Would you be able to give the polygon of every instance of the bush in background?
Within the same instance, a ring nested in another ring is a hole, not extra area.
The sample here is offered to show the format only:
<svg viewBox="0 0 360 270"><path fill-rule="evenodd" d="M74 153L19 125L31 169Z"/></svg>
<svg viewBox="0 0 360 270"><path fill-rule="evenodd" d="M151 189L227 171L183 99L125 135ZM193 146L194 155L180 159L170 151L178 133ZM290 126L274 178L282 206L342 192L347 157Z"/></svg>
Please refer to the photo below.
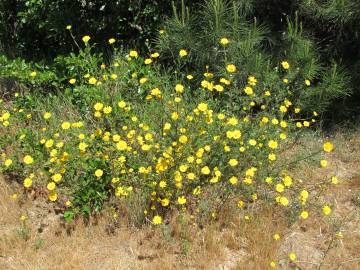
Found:
<svg viewBox="0 0 360 270"><path fill-rule="evenodd" d="M360 46L359 31L359 2L354 0L343 1L339 0L317 1L313 0L281 1L246 0L242 1L221 0L197 1L174 1L172 9L171 1L121 1L67 1L20 0L14 1L3 0L0 4L0 51L7 56L1 60L1 76L17 78L28 86L33 85L31 80L25 81L25 72L17 72L11 67L28 67L30 74L35 68L48 71L42 78L49 78L49 82L42 84L52 92L56 89L63 88L70 71L64 69L64 62L75 61L80 50L73 41L85 35L90 35L98 52L103 54L99 59L104 63L110 63L114 50L106 41L110 38L115 38L117 46L126 44L130 47L141 47L143 51L150 51L153 47L152 41L166 26L166 31L157 41L164 54L163 61L168 68L172 66L173 53L184 47L191 50L192 68L198 70L206 70L206 64L216 68L218 59L224 52L218 42L221 37L228 37L232 42L227 46L228 56L227 61L234 61L245 72L254 74L266 82L265 76L271 73L269 67L278 65L279 61L286 59L299 68L297 72L299 79L311 80L317 90L301 98L305 109L317 107L317 111L325 111L325 118L346 120L355 118L359 110L359 75L357 71L360 67L358 46ZM72 34L65 28L72 24ZM242 81L246 80L248 74L243 74Z"/></svg>
<svg viewBox="0 0 360 270"><path fill-rule="evenodd" d="M112 37L131 45L144 46L146 40L156 35L162 19L171 13L171 2L166 0L160 0L146 1L142 0L128 1L121 0L111 1L87 0L52 0L48 1L40 0L2 0L0 4L0 49L10 56L15 57L19 56L34 60L51 59L60 54L66 54L76 49L69 34L65 29L67 25L72 25L74 33L81 36L86 34L90 35L100 44L99 48L106 49L103 42Z"/></svg>
<svg viewBox="0 0 360 270"><path fill-rule="evenodd" d="M239 68L236 77L231 78L237 82L245 83L250 75L253 75L261 81L263 90L267 88L274 92L274 96L281 95L281 91L288 91L284 87L272 83L281 79L273 80L279 73L272 68L285 59L297 68L290 68L288 75L282 74L284 80L288 80L289 85L297 85L292 93L293 97L306 112L313 110L323 112L329 109L335 99L346 97L349 93L350 80L347 72L335 62L328 63L322 62L320 53L315 42L304 30L297 16L293 19L283 23L284 27L282 36L278 36L265 24L260 24L256 18L252 18L253 8L241 2L221 0L210 0L195 11L184 6L178 11L174 6L175 16L166 21L163 34L159 36L157 43L159 48L167 58L166 63L171 63L177 60L177 55L173 53L183 49L189 50L190 63L181 67L188 72L197 71L196 78L200 78L212 71L218 72L225 65L234 64ZM311 83L316 86L308 91L302 91ZM235 97L238 89L234 88L231 97ZM210 72L206 67L211 66Z"/></svg>

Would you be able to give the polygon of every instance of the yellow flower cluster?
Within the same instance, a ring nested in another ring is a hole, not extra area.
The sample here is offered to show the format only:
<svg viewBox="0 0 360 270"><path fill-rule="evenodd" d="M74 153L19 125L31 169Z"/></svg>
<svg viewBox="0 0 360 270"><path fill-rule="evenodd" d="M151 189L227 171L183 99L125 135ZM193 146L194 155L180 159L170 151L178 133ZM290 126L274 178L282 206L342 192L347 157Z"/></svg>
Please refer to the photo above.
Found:
<svg viewBox="0 0 360 270"><path fill-rule="evenodd" d="M59 196L65 196L66 207L76 207L71 200L74 195L63 195L57 191L70 185L71 190L77 185L70 181L86 181L86 185L105 187L104 197L114 194L118 201L136 192L147 195L149 208L143 210L150 217L153 224L161 224L165 218L162 214L172 207L176 207L182 211L199 202L208 189L219 188L236 200L238 208L244 208L245 204L261 199L264 193L281 207L296 207L300 218L305 219L309 217L311 194L301 186L300 181L285 170L277 170L282 167L281 153L291 140L288 135L315 122L316 112L307 120L291 120L290 111L298 115L302 109L285 96L274 102L271 89L260 89L258 79L251 74L242 86L236 85L237 95L242 96L242 103L238 104L240 113L234 114L230 109L218 108L215 100L216 95L231 94L229 89L233 87L238 71L236 64L230 63L223 67L224 71L221 76L210 72L207 66L201 85L201 98L191 100L193 74L182 74L187 81L178 79L168 88L160 83L154 83L151 74L143 74L139 71L131 72L128 80L136 84L143 96L141 102L130 102L131 96L125 94L108 98L97 95L85 109L89 114L75 122L62 118L54 112L44 110L41 114L41 121L49 125L49 129L33 124L34 137L28 139L38 143L39 151L23 153L13 157L2 156L4 171L11 169L15 164L23 164L24 175L23 186L28 190L45 183L49 200L55 202ZM1 133L5 135L12 123L24 121L25 112L18 108L4 108L0 113ZM141 62L142 67L150 68L160 54L155 52L143 60L134 49L127 54L128 63ZM122 74L111 71L106 77L85 75L86 82L92 86L108 80L118 80ZM322 146L325 153L331 153L334 147L329 141ZM326 216L332 212L331 208L326 203L321 210ZM182 48L178 53L180 58L184 58L190 54ZM218 42L225 47L231 42L225 37ZM286 60L280 63L284 70L290 69L290 65ZM90 36L84 36L82 40L86 44L91 40ZM68 82L72 85L76 83L76 78L70 78ZM330 182L335 184L339 181L334 175ZM107 43L114 44L117 40L110 38ZM326 167L328 162L324 159L320 166ZM295 260L296 256L292 253L289 260ZM99 69L106 70L106 65L102 64ZM100 193L95 189L94 194Z"/></svg>

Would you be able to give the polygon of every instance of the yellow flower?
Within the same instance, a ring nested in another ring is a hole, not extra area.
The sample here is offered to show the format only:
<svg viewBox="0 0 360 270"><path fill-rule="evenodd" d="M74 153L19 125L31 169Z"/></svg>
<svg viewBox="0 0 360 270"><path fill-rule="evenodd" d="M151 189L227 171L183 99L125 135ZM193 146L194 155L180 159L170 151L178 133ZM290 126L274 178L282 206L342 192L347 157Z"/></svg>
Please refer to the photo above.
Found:
<svg viewBox="0 0 360 270"><path fill-rule="evenodd" d="M157 215L153 217L152 223L156 225L158 225L162 224L162 217L158 215Z"/></svg>
<svg viewBox="0 0 360 270"><path fill-rule="evenodd" d="M26 177L23 183L23 185L26 189L27 188L31 187L33 182L31 178L27 177L27 179Z"/></svg>
<svg viewBox="0 0 360 270"><path fill-rule="evenodd" d="M94 85L97 83L97 79L93 77L91 77L88 81L89 84Z"/></svg>
<svg viewBox="0 0 360 270"><path fill-rule="evenodd" d="M126 102L124 101L119 101L118 104L119 108L124 109L126 106Z"/></svg>
<svg viewBox="0 0 360 270"><path fill-rule="evenodd" d="M306 211L302 211L300 215L302 219L307 219L309 215L310 214Z"/></svg>
<svg viewBox="0 0 360 270"><path fill-rule="evenodd" d="M113 38L111 38L108 40L109 44L112 44L116 42L117 41Z"/></svg>
<svg viewBox="0 0 360 270"><path fill-rule="evenodd" d="M48 119L53 115L49 112L45 112L43 116L45 120L46 119L47 120Z"/></svg>
<svg viewBox="0 0 360 270"><path fill-rule="evenodd" d="M106 114L110 114L112 111L112 107L110 106L106 106L105 108L104 106L103 112Z"/></svg>
<svg viewBox="0 0 360 270"><path fill-rule="evenodd" d="M333 151L333 147L334 148L332 143L331 142L327 142L323 144L323 148L325 152L329 152Z"/></svg>
<svg viewBox="0 0 360 270"><path fill-rule="evenodd" d="M138 52L134 50L132 50L129 52L129 56L135 58L139 57L138 56Z"/></svg>
<svg viewBox="0 0 360 270"><path fill-rule="evenodd" d="M144 64L147 65L151 64L153 62L151 58L148 58L144 60Z"/></svg>
<svg viewBox="0 0 360 270"><path fill-rule="evenodd" d="M209 106L205 103L200 103L199 105L198 103L197 109L202 112L203 112L207 111L208 107Z"/></svg>
<svg viewBox="0 0 360 270"><path fill-rule="evenodd" d="M295 261L297 257L295 253L294 252L290 252L292 253L288 253L290 254L288 255L290 260L293 261Z"/></svg>
<svg viewBox="0 0 360 270"><path fill-rule="evenodd" d="M45 146L47 148L51 148L53 146L54 142L54 140L50 139L46 141Z"/></svg>
<svg viewBox="0 0 360 270"><path fill-rule="evenodd" d="M286 61L282 61L281 63L282 67L286 70L289 69L290 66L288 62Z"/></svg>
<svg viewBox="0 0 360 270"><path fill-rule="evenodd" d="M220 40L220 44L224 46L228 45L229 44L229 40L228 39L224 37L225 38L221 38Z"/></svg>
<svg viewBox="0 0 360 270"><path fill-rule="evenodd" d="M239 200L237 204L238 207L241 208L245 205L245 202L241 200Z"/></svg>
<svg viewBox="0 0 360 270"><path fill-rule="evenodd" d="M179 56L182 57L184 57L188 55L188 53L185 49L181 49L179 52Z"/></svg>
<svg viewBox="0 0 360 270"><path fill-rule="evenodd" d="M251 178L247 177L243 179L243 183L247 185L251 185L253 181Z"/></svg>
<svg viewBox="0 0 360 270"><path fill-rule="evenodd" d="M179 142L183 144L187 143L188 139L187 136L183 135L182 134L179 138Z"/></svg>
<svg viewBox="0 0 360 270"><path fill-rule="evenodd" d="M209 175L210 174L210 170L208 166L204 166L201 170L201 173L205 175Z"/></svg>
<svg viewBox="0 0 360 270"><path fill-rule="evenodd" d="M338 178L335 176L334 175L331 179L331 183L335 185L339 184L338 183Z"/></svg>
<svg viewBox="0 0 360 270"><path fill-rule="evenodd" d="M166 181L163 180L159 182L159 187L161 188L165 188L167 185Z"/></svg>
<svg viewBox="0 0 360 270"><path fill-rule="evenodd" d="M322 210L324 214L325 215L329 215L330 214L332 210L328 205L324 205L322 209Z"/></svg>
<svg viewBox="0 0 360 270"><path fill-rule="evenodd" d="M280 112L284 113L288 111L287 110L286 106L282 106L284 105L280 106L280 110L279 108Z"/></svg>
<svg viewBox="0 0 360 270"><path fill-rule="evenodd" d="M157 52L153 53L151 55L152 58L157 58L161 55Z"/></svg>
<svg viewBox="0 0 360 270"><path fill-rule="evenodd" d="M279 183L275 186L275 190L280 193L284 191L285 188L283 184Z"/></svg>
<svg viewBox="0 0 360 270"><path fill-rule="evenodd" d="M271 184L273 181L272 177L266 177L265 180L266 183Z"/></svg>
<svg viewBox="0 0 360 270"><path fill-rule="evenodd" d="M56 174L55 174L51 177L54 182L57 183L62 179L62 175L58 173Z"/></svg>
<svg viewBox="0 0 360 270"><path fill-rule="evenodd" d="M189 180L194 180L196 176L195 175L194 173L189 173L188 172L187 177Z"/></svg>
<svg viewBox="0 0 360 270"><path fill-rule="evenodd" d="M292 184L292 178L290 176L286 175L283 179L284 184L286 187L290 187Z"/></svg>
<svg viewBox="0 0 360 270"><path fill-rule="evenodd" d="M209 84L209 82L205 80L204 79L201 83L201 86L204 88L208 88Z"/></svg>
<svg viewBox="0 0 360 270"><path fill-rule="evenodd" d="M275 261L271 261L270 263L270 267L273 268L277 267L276 266L276 262Z"/></svg>
<svg viewBox="0 0 360 270"><path fill-rule="evenodd" d="M236 66L233 64L229 64L226 66L226 70L230 73L232 73L236 72Z"/></svg>
<svg viewBox="0 0 360 270"><path fill-rule="evenodd" d="M27 165L29 165L33 163L34 162L33 158L29 155L27 155L23 158L23 162Z"/></svg>
<svg viewBox="0 0 360 270"><path fill-rule="evenodd" d="M56 187L56 183L52 182L51 182L47 184L47 189L51 191L53 191Z"/></svg>
<svg viewBox="0 0 360 270"><path fill-rule="evenodd" d="M103 104L98 102L98 104L97 102L94 106L94 109L97 111L101 111L103 109L104 105Z"/></svg>
<svg viewBox="0 0 360 270"><path fill-rule="evenodd" d="M276 232L273 236L273 238L276 242L277 241L281 238L279 234L277 233Z"/></svg>
<svg viewBox="0 0 360 270"><path fill-rule="evenodd" d="M176 84L175 89L177 93L183 93L184 89L184 86L181 84Z"/></svg>
<svg viewBox="0 0 360 270"><path fill-rule="evenodd" d="M244 92L248 95L250 96L254 94L253 89L249 86L248 86L244 88Z"/></svg>
<svg viewBox="0 0 360 270"><path fill-rule="evenodd" d="M34 71L30 73L30 75L31 77L35 77L37 74L38 73Z"/></svg>
<svg viewBox="0 0 360 270"><path fill-rule="evenodd" d="M150 150L152 146L147 144L143 144L141 147L142 150L145 151L149 151Z"/></svg>
<svg viewBox="0 0 360 270"><path fill-rule="evenodd" d="M103 170L99 169L97 169L94 174L96 177L100 178L103 174Z"/></svg>
<svg viewBox="0 0 360 270"><path fill-rule="evenodd" d="M48 196L49 200L53 202L55 202L56 201L58 197L57 193L53 191L54 192L51 192Z"/></svg>
<svg viewBox="0 0 360 270"><path fill-rule="evenodd" d="M85 150L86 152L86 149L88 146L86 143L83 142L79 143L79 147L78 145L79 150L84 152Z"/></svg>
<svg viewBox="0 0 360 270"><path fill-rule="evenodd" d="M311 84L310 80L306 79L305 81L305 85L308 86L312 85Z"/></svg>
<svg viewBox="0 0 360 270"><path fill-rule="evenodd" d="M4 161L4 165L7 167L11 166L13 162L11 159L7 159Z"/></svg>
<svg viewBox="0 0 360 270"><path fill-rule="evenodd" d="M255 86L257 82L257 79L253 76L249 76L248 79L248 84L252 86Z"/></svg>
<svg viewBox="0 0 360 270"><path fill-rule="evenodd" d="M271 92L267 90L268 91L265 91L264 95L267 96L271 96Z"/></svg>
<svg viewBox="0 0 360 270"><path fill-rule="evenodd" d="M217 92L223 92L224 88L222 85L215 85L214 87Z"/></svg>
<svg viewBox="0 0 360 270"><path fill-rule="evenodd" d="M151 95L154 96L161 96L161 90L158 88L153 88L151 91Z"/></svg>
<svg viewBox="0 0 360 270"><path fill-rule="evenodd" d="M146 82L148 79L144 77L142 77L141 79L140 77L139 83L142 84L146 83Z"/></svg>
<svg viewBox="0 0 360 270"><path fill-rule="evenodd" d="M289 203L288 199L285 197L280 197L279 201L281 205L282 204L283 206L287 206Z"/></svg>
<svg viewBox="0 0 360 270"><path fill-rule="evenodd" d="M326 167L327 167L328 162L326 161L328 160L320 160L320 163L321 167L325 168Z"/></svg>
<svg viewBox="0 0 360 270"><path fill-rule="evenodd" d="M126 141L121 140L116 144L116 148L121 151L122 151L126 150L128 146L126 142Z"/></svg>
<svg viewBox="0 0 360 270"><path fill-rule="evenodd" d="M185 196L181 196L180 198L179 196L177 200L178 204L182 205L186 203L187 200L186 200Z"/></svg>
<svg viewBox="0 0 360 270"><path fill-rule="evenodd" d="M179 114L177 112L173 112L171 115L172 120L176 121L179 117Z"/></svg>
<svg viewBox="0 0 360 270"><path fill-rule="evenodd" d="M69 80L69 83L73 85L76 83L76 79L73 78Z"/></svg>
<svg viewBox="0 0 360 270"><path fill-rule="evenodd" d="M71 25L67 25L66 28L67 30L71 30L72 28L72 26Z"/></svg>
<svg viewBox="0 0 360 270"><path fill-rule="evenodd" d="M235 159L230 159L228 163L230 166L234 167L234 166L238 165L238 161Z"/></svg>
<svg viewBox="0 0 360 270"><path fill-rule="evenodd" d="M229 181L232 185L236 185L238 182L238 178L234 176L232 176L229 180Z"/></svg>
<svg viewBox="0 0 360 270"><path fill-rule="evenodd" d="M336 232L336 236L340 238L344 237L343 236L343 233L341 231L337 231L339 232Z"/></svg>
<svg viewBox="0 0 360 270"><path fill-rule="evenodd" d="M27 220L28 217L25 215L21 215L20 217L20 221L24 221Z"/></svg>
<svg viewBox="0 0 360 270"><path fill-rule="evenodd" d="M305 199L307 199L309 195L308 191L304 190L303 189L300 193L300 196Z"/></svg>
<svg viewBox="0 0 360 270"><path fill-rule="evenodd" d="M82 40L86 45L88 43L91 38L89 37L91 36L85 35L87 36L83 36Z"/></svg>
<svg viewBox="0 0 360 270"><path fill-rule="evenodd" d="M63 122L61 126L62 128L62 129L66 130L70 128L71 126L72 125L68 122Z"/></svg>
<svg viewBox="0 0 360 270"><path fill-rule="evenodd" d="M241 131L239 130L235 130L231 131L227 131L226 134L227 138L239 139L241 136Z"/></svg>
<svg viewBox="0 0 360 270"><path fill-rule="evenodd" d="M278 147L278 143L275 141L274 140L270 140L268 144L268 146L272 149L276 149Z"/></svg>
<svg viewBox="0 0 360 270"><path fill-rule="evenodd" d="M252 146L255 146L257 143L257 141L253 139L250 139L248 143Z"/></svg>
<svg viewBox="0 0 360 270"><path fill-rule="evenodd" d="M185 77L189 80L192 80L193 79L193 75L190 74Z"/></svg>
<svg viewBox="0 0 360 270"><path fill-rule="evenodd" d="M279 135L280 139L285 140L287 137L288 136L284 133L282 133Z"/></svg>
<svg viewBox="0 0 360 270"><path fill-rule="evenodd" d="M274 153L270 153L268 156L268 159L271 161L275 161L276 159L276 155Z"/></svg>
<svg viewBox="0 0 360 270"><path fill-rule="evenodd" d="M230 85L231 83L232 82L224 78L220 78L220 82L226 85Z"/></svg>
<svg viewBox="0 0 360 270"><path fill-rule="evenodd" d="M169 199L165 198L161 200L161 205L165 207L169 205L170 202Z"/></svg>
<svg viewBox="0 0 360 270"><path fill-rule="evenodd" d="M71 200L70 202L69 200L65 202L65 206L70 207L72 205Z"/></svg>

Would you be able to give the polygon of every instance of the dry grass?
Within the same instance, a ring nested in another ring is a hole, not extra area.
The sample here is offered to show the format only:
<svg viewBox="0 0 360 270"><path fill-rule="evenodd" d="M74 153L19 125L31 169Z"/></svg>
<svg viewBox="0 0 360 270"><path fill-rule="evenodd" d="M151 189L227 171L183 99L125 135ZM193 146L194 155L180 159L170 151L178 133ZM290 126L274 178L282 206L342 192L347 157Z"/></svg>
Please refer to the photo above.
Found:
<svg viewBox="0 0 360 270"><path fill-rule="evenodd" d="M335 140L338 149L331 156L329 161L333 173L340 176L341 183L332 189L325 199L333 199L336 203L331 220L324 220L312 218L289 225L288 218L281 213L275 213L271 208L261 205L254 205L249 211L251 220L245 220L241 213L234 211L230 208L219 214L217 221L203 229L196 228L189 217L174 216L169 225L155 229L148 227L138 229L123 225L113 228L105 217L99 219L96 225L85 226L81 223L77 224L74 230L62 226L59 218L44 200L27 198L11 199L11 195L16 190L16 186L11 186L4 179L0 179L0 270L31 270L102 269L106 270L119 269L258 269L269 269L269 263L272 259L278 262L278 269L294 269L295 265L290 265L285 258L290 250L298 255L297 266L301 269L360 269L360 210L352 200L353 194L360 189L360 136L348 138L338 134ZM297 168L299 178L309 180L309 184L319 181L325 177L324 172L315 166L304 165ZM340 222L339 228L343 234L342 238L336 238L333 224ZM23 213L29 217L24 226L19 219ZM272 236L275 232L281 235L280 241L273 241Z"/></svg>

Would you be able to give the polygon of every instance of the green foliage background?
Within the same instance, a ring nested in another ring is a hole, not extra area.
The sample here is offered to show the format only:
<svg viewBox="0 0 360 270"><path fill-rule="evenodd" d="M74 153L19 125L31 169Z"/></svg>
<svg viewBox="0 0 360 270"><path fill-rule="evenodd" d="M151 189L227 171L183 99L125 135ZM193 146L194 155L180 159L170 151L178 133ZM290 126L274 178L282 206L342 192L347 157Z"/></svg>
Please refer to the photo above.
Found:
<svg viewBox="0 0 360 270"><path fill-rule="evenodd" d="M162 18L170 13L171 2L166 0L159 0L147 1L141 0L127 1L123 0L109 1L94 0L90 1L85 0L3 0L0 3L0 19L2 23L0 27L0 42L3 51L10 56L22 56L30 59L45 58L52 58L59 54L68 52L76 49L66 29L66 25L73 25L73 31L80 36L88 34L92 36L95 41L101 45L105 45L108 38L113 37L131 44L143 44L147 38L155 35Z"/></svg>
<svg viewBox="0 0 360 270"><path fill-rule="evenodd" d="M1 0L0 8L0 52L10 59L18 57L35 62L52 63L56 56L78 51L65 27L69 24L73 25L74 35L79 38L87 34L91 35L92 39L108 57L112 51L106 42L108 38L113 37L130 47L142 47L145 51L153 46L151 42L157 39L159 27L167 26L168 30L168 40L160 39L160 47L169 49L168 61L171 57L171 50L186 46L193 49L194 65L201 66L215 63L217 58L213 49L220 36L228 36L238 41L233 53L234 57L251 72L267 73L267 61L276 61L283 56L304 66L304 72L323 90L319 92L331 92L331 98L324 101L328 119L338 118L345 119L356 117L360 108L360 91L358 86L360 82L360 36L360 2L356 0L242 0L235 1L227 0L180 0L174 1L177 16L173 16L172 2L165 0L146 1L142 0L127 1L121 0L111 1L89 0ZM317 103L316 97L309 97L309 102ZM182 4L189 8L182 10ZM8 66L1 62L2 68ZM236 7L237 15L232 11ZM23 60L17 60L16 65Z"/></svg>

